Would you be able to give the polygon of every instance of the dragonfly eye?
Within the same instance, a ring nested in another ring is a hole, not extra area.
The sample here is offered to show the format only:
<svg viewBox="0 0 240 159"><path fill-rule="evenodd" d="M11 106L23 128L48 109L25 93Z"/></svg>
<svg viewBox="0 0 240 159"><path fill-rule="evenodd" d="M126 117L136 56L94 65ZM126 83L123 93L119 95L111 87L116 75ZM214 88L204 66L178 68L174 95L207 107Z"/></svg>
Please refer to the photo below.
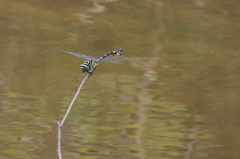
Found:
<svg viewBox="0 0 240 159"><path fill-rule="evenodd" d="M83 72L87 72L88 70L88 64L87 66L84 62L84 64L81 64L80 67L82 71Z"/></svg>

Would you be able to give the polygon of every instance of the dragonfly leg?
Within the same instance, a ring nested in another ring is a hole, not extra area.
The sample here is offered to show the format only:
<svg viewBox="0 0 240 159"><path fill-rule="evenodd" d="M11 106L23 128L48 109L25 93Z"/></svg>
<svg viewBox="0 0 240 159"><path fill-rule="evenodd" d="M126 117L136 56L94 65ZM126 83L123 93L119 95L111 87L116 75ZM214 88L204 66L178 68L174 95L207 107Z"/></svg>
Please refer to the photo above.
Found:
<svg viewBox="0 0 240 159"><path fill-rule="evenodd" d="M87 78L90 78L90 75L91 77L94 72L96 68L95 66L94 68L89 71L88 74L89 72L89 77Z"/></svg>

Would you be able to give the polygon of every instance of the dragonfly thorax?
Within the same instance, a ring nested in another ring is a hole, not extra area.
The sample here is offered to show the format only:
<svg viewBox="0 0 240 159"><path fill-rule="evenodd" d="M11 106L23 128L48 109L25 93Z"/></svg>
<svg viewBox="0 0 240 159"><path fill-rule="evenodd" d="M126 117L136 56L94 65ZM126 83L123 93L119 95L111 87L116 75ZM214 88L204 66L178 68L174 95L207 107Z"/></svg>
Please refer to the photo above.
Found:
<svg viewBox="0 0 240 159"><path fill-rule="evenodd" d="M92 60L88 60L90 61L85 61L84 63L80 65L80 67L83 73L84 72L88 72L88 73L92 72L97 65L96 61Z"/></svg>

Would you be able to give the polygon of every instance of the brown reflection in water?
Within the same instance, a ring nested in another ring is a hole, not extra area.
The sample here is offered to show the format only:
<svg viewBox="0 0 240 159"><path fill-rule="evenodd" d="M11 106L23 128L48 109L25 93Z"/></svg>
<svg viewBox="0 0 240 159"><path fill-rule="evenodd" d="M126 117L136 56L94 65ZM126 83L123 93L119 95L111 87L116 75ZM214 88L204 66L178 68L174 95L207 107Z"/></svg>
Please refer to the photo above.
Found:
<svg viewBox="0 0 240 159"><path fill-rule="evenodd" d="M154 57L150 57L145 61L141 63L142 68L145 72L141 78L142 79L139 83L138 85L140 89L140 93L138 97L139 102L138 109L137 113L138 117L136 136L136 142L138 146L139 152L139 156L141 159L145 159L145 149L141 138L142 136L142 126L145 121L145 108L144 110L145 105L146 105L152 101L152 99L148 97L149 95L149 85L153 83L152 82L156 80L155 72L154 70L158 64L158 61L161 59L158 57L158 53L161 49L161 45L159 41L158 40L159 36L160 38L164 32L163 21L161 12L164 5L165 4L161 1L156 1L155 5L156 7L156 14L158 18L158 28L155 30L153 32L150 36L151 39L155 45L152 52L153 56Z"/></svg>
<svg viewBox="0 0 240 159"><path fill-rule="evenodd" d="M193 132L188 134L188 138L192 140L186 145L186 150L184 154L184 159L191 159L191 155L190 157L191 153L195 150L194 149L193 145L200 140L196 137L200 134L200 133L199 129L197 125L195 125L195 127L190 129L189 131Z"/></svg>
<svg viewBox="0 0 240 159"><path fill-rule="evenodd" d="M89 19L94 18L94 16L92 15L88 15L90 14L86 12L89 12L97 14L104 12L106 9L107 8L103 5L100 5L100 3L107 3L116 2L119 0L104 0L100 1L98 0L94 0L93 3L93 7L86 10L88 11L83 13L77 13L73 15L78 16L80 21L87 24L93 24L94 22L94 21Z"/></svg>

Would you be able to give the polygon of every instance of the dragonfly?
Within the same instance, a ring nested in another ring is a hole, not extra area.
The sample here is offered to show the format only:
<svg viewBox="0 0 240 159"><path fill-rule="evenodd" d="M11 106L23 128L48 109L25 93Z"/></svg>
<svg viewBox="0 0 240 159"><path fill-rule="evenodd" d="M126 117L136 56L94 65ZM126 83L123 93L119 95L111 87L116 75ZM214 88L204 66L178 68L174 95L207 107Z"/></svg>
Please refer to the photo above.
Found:
<svg viewBox="0 0 240 159"><path fill-rule="evenodd" d="M98 64L102 61L118 61L124 59L126 58L105 58L108 56L112 55L116 55L121 56L122 54L120 53L124 50L122 49L120 49L110 52L99 58L98 59L90 56L88 56L81 54L73 52L63 50L59 49L59 50L64 52L70 54L80 57L86 60L88 60L83 63L83 64L80 65L80 70L81 68L82 72L88 72L89 74L89 78L92 75Z"/></svg>

